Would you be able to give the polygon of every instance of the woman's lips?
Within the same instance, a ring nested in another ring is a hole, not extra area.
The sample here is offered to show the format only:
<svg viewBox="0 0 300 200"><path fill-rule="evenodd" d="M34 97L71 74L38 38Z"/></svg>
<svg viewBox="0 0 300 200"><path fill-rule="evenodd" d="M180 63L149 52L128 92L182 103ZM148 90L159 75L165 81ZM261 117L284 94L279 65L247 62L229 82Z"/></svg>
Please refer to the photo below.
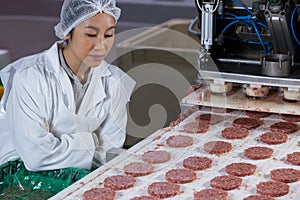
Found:
<svg viewBox="0 0 300 200"><path fill-rule="evenodd" d="M89 55L90 58L95 61L99 61L103 60L105 56L103 55Z"/></svg>

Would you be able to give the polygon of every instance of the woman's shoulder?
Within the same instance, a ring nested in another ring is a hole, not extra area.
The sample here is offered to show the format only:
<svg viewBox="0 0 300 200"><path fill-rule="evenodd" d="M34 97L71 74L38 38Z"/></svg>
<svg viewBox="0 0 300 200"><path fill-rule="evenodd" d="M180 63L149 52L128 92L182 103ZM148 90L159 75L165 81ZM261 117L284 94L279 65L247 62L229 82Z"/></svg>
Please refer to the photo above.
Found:
<svg viewBox="0 0 300 200"><path fill-rule="evenodd" d="M5 69L8 69L13 67L15 71L22 71L30 67L31 66L35 65L39 59L41 53L36 53L38 54L35 54L27 56L20 58L15 61L11 63L6 67L5 67L3 71L5 71Z"/></svg>
<svg viewBox="0 0 300 200"><path fill-rule="evenodd" d="M122 82L122 81L129 82L135 82L129 75L117 66L112 64L109 65L109 70L113 79L116 79Z"/></svg>
<svg viewBox="0 0 300 200"><path fill-rule="evenodd" d="M112 64L109 64L109 68L108 66L109 71L113 77L121 78L123 76L127 74L121 69L117 66Z"/></svg>
<svg viewBox="0 0 300 200"><path fill-rule="evenodd" d="M109 68L109 69L111 73L111 82L114 86L115 91L120 90L120 89L124 92L128 100L129 99L134 87L136 83L130 76L121 69L118 67L114 65L110 65Z"/></svg>
<svg viewBox="0 0 300 200"><path fill-rule="evenodd" d="M50 53L51 51L54 52L51 47L50 49L34 54L20 58L17 60L11 63L1 70L0 74L3 84L8 85L10 80L13 80L16 84L18 83L22 84L35 85L31 83L33 82L45 82L47 78L48 79L50 71L54 71L53 63L49 62L49 60L55 60L55 58L53 58L53 53Z"/></svg>
<svg viewBox="0 0 300 200"><path fill-rule="evenodd" d="M47 57L52 57L52 61L54 58L53 53L54 45L49 49L45 50L34 54L22 57L16 60L5 67L2 71L3 72L11 71L12 67L15 72L21 72L27 70L41 70L39 69L42 65L43 67L47 65L49 65L49 58Z"/></svg>

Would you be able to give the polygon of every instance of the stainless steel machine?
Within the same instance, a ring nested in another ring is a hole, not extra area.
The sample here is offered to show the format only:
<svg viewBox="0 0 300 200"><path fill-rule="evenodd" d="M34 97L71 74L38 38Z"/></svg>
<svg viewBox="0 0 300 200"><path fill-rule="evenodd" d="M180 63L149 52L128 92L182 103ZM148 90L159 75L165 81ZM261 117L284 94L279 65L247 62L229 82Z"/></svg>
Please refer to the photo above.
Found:
<svg viewBox="0 0 300 200"><path fill-rule="evenodd" d="M241 1L237 0L195 0L195 4L200 15L194 20L193 24L199 26L201 33L196 33L200 38L202 48L199 55L199 65L200 79L210 80L209 84L212 92L219 93L227 93L231 91L235 83L242 84L246 84L246 95L254 97L265 97L269 92L270 87L277 87L283 90L284 100L299 101L300 97L299 90L300 84L300 44L299 40L300 36L300 5L298 1L294 0L262 0L258 1L248 0Z"/></svg>

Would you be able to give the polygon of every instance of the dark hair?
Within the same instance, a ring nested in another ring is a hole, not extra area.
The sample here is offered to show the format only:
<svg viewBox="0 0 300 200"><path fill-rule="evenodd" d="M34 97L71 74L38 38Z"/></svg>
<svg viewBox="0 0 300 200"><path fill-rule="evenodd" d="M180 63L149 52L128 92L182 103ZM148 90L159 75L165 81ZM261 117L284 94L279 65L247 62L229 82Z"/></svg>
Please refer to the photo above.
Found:
<svg viewBox="0 0 300 200"><path fill-rule="evenodd" d="M70 34L70 38L72 38L74 29L73 29L68 33Z"/></svg>

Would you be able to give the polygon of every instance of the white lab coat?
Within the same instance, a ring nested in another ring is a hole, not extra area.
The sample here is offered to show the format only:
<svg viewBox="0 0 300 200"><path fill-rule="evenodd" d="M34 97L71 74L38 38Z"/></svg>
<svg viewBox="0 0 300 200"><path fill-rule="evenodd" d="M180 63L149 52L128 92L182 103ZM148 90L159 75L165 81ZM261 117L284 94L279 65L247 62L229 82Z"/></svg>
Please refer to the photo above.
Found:
<svg viewBox="0 0 300 200"><path fill-rule="evenodd" d="M92 133L96 133L100 142L100 158L105 161L105 152L112 147L122 147L125 140L125 130L127 122L127 115L126 106L135 84L131 78L120 69L104 61L95 69L89 86L77 113L70 79L64 69L60 66L57 42L48 50L19 60L5 67L0 73L5 91L0 103L0 164L17 159L22 159L28 170L36 171L41 170L48 170L69 167L73 167L85 169L90 169L96 145Z"/></svg>

